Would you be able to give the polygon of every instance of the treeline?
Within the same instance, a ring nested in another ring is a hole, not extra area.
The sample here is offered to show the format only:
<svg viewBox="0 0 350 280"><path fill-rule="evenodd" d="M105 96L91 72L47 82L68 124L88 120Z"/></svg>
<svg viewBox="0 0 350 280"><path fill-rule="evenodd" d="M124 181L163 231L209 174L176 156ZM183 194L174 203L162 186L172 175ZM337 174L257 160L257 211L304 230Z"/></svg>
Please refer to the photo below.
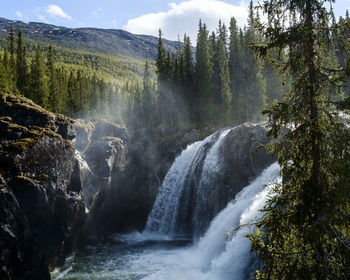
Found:
<svg viewBox="0 0 350 280"><path fill-rule="evenodd" d="M261 110L268 104L280 99L284 92L288 92L288 87L282 85L283 78L268 64L256 58L253 52L249 47L260 35L255 29L252 23L254 15L251 4L249 25L242 29L238 28L236 20L232 18L228 29L220 21L217 31L210 34L205 24L199 21L199 27L195 54L189 38L185 34L183 44L179 44L178 50L174 53L166 52L162 39L162 33L159 31L158 57L156 62L158 81L156 92L149 92L149 87L134 100L136 115L139 107L148 110L148 125L144 117L133 123L134 127L143 127L158 124L169 127L176 127L183 124L217 124L221 125L234 122L242 122L248 120L259 120L261 116ZM146 78L144 85L148 83Z"/></svg>
<svg viewBox="0 0 350 280"><path fill-rule="evenodd" d="M69 71L64 67L56 66L53 47L49 46L48 51L44 54L39 44L36 48L30 63L27 57L26 49L21 30L18 31L17 41L12 27L8 39L8 49L5 49L2 57L0 57L0 90L7 91L20 94L31 99L38 104L47 109L57 113L62 113L69 116L88 116L105 115L112 106L107 106L108 104L113 105L115 101L115 93L112 86L96 76L96 73L85 73L83 70Z"/></svg>
<svg viewBox="0 0 350 280"><path fill-rule="evenodd" d="M260 36L253 26L253 13L251 5L251 13L248 26L242 29L238 28L236 21L233 17L228 28L220 22L217 31L210 34L205 24L200 21L195 53L189 37L185 35L183 43L179 42L177 51L173 53L166 52L160 32L156 65L157 79L155 79L154 67L149 62L145 63L142 82L137 79L125 80L122 86L118 83L105 81L97 75L94 66L84 71L79 68L72 70L67 66L57 62L57 57L62 60L61 54L50 46L44 52L39 44L29 60L20 29L16 41L12 28L0 64L0 89L19 93L31 99L48 110L74 117L102 116L117 122L126 123L131 130L160 126L174 128L191 125L223 125L229 123L261 119L260 113L266 104L279 99L286 90L282 85L282 77L267 64L256 58L249 46Z"/></svg>
<svg viewBox="0 0 350 280"><path fill-rule="evenodd" d="M272 66L271 61L282 61L289 52L271 53L269 61L259 59L251 47L257 42L265 42L265 36L255 24L259 19L259 15L254 13L252 1L249 8L248 26L242 29L238 27L235 18L231 19L229 29L220 21L216 32L209 33L205 24L200 21L195 51L193 51L189 37L185 35L183 43L178 45L178 50L174 53L166 52L163 44L161 30L159 34L157 66L157 84L156 91L149 92L148 87L143 95L142 86L133 87L131 96L138 96L134 100L134 115L133 119L128 118L130 126L137 128L148 127L159 125L175 128L184 124L215 125L221 125L251 121L255 121L263 118L261 111L275 102L280 100L290 90L293 80L289 71L278 71ZM325 55L338 68L344 67L346 59L343 54L341 42L334 42ZM331 90L326 97L333 102L343 98ZM347 12L345 18L340 18L338 24L334 18L331 25L336 26L350 20ZM341 84L347 97L350 86L350 78ZM350 31L345 31L344 37L350 37ZM143 116L147 113L147 119Z"/></svg>

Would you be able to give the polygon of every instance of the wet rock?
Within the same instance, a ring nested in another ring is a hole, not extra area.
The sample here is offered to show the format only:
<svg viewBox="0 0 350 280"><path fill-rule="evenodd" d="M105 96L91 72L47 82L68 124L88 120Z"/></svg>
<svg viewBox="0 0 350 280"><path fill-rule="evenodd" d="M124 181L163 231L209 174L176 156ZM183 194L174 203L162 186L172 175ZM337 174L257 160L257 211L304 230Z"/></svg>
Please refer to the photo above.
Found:
<svg viewBox="0 0 350 280"><path fill-rule="evenodd" d="M1 236L5 238L0 240L1 262L1 279L49 279L49 269L64 263L65 257L71 252L79 237L81 229L85 219L85 211L84 204L82 199L74 147L71 141L75 136L74 121L61 115L55 115L45 110L28 99L8 94L0 94L0 173L3 179L0 196L0 220Z"/></svg>
<svg viewBox="0 0 350 280"><path fill-rule="evenodd" d="M75 142L76 147L80 149L81 170L85 168L86 173L81 175L82 179L82 185L83 195L86 207L90 208L94 196L100 191L111 186L112 174L116 173L120 169L124 169L125 165L125 161L126 145L124 141L127 141L128 137L126 128L101 119L97 119L95 120L79 120L77 124L76 123L78 133Z"/></svg>
<svg viewBox="0 0 350 280"><path fill-rule="evenodd" d="M117 153L117 155L123 155L115 160L116 165L111 172L111 183L109 188L99 191L93 198L85 229L88 234L102 234L110 232L125 232L133 230L142 230L146 222L156 197L158 189L164 177L176 156L188 145L205 137L213 131L209 129L198 130L194 129L180 130L171 135L164 134L160 131L152 130L139 130L132 133L124 143L125 147L122 153Z"/></svg>
<svg viewBox="0 0 350 280"><path fill-rule="evenodd" d="M220 211L226 207L227 203L234 199L237 193L239 192L259 175L266 168L276 160L276 158L268 154L266 150L262 145L267 144L271 139L266 136L267 132L267 127L265 123L244 123L232 129L224 139L220 150L221 166L219 172L215 173L211 176L210 181L202 183L202 187L200 195L195 199L199 200L204 197L205 202L193 201L194 204L199 203L206 204L200 210L196 219L201 222L194 221L196 223L196 230L195 235L199 235L205 232L208 227L210 222Z"/></svg>
<svg viewBox="0 0 350 280"><path fill-rule="evenodd" d="M266 123L245 123L230 131L224 141L222 150L224 159L223 172L225 174L224 179L225 185L229 186L227 195L230 197L234 197L243 187L247 185L253 180L268 166L274 162L276 158L268 154L263 145L268 143L271 139L267 135L267 128Z"/></svg>

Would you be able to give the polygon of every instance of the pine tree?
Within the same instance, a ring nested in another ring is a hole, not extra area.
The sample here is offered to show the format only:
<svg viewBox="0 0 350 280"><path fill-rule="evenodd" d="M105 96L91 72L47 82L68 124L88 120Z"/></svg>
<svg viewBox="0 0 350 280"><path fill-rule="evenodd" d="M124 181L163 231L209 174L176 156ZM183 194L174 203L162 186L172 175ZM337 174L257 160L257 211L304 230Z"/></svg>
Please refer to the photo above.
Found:
<svg viewBox="0 0 350 280"><path fill-rule="evenodd" d="M226 49L225 44L226 46L226 41L222 41L225 37L220 34L217 45L217 55L219 75L219 104L221 118L226 121L230 121L230 108L232 97L230 87L230 76L227 57Z"/></svg>
<svg viewBox="0 0 350 280"><path fill-rule="evenodd" d="M7 70L8 75L8 80L9 86L11 90L15 90L16 86L16 71L15 52L15 37L14 32L12 24L11 27L8 39L9 43L9 54L10 52L9 64Z"/></svg>
<svg viewBox="0 0 350 280"><path fill-rule="evenodd" d="M194 69L193 60L193 56L191 46L190 37L185 34L184 37L184 42L183 55L182 59L183 59L182 65L183 63L182 70L182 83L185 88L188 89L190 88L193 82L193 75Z"/></svg>
<svg viewBox="0 0 350 280"><path fill-rule="evenodd" d="M0 92L6 92L8 90L7 77L5 70L4 64L3 64L1 60L1 55L0 57Z"/></svg>
<svg viewBox="0 0 350 280"><path fill-rule="evenodd" d="M248 27L242 39L240 39L241 44L244 51L243 56L243 66L241 70L241 88L240 97L238 101L239 107L241 109L240 116L240 120L258 120L261 116L261 112L266 104L266 83L262 76L262 63L255 57L253 52L250 47L258 38L256 30L254 26L254 17L253 4L251 0L249 8Z"/></svg>
<svg viewBox="0 0 350 280"><path fill-rule="evenodd" d="M21 29L19 29L18 34L17 48L16 53L17 51L16 67L17 73L16 71L17 83L17 87L19 91L23 94L27 93L26 92L27 80L28 76L27 69L26 54L26 50L23 39Z"/></svg>
<svg viewBox="0 0 350 280"><path fill-rule="evenodd" d="M234 17L232 17L230 23L230 31L229 54L229 67L231 84L230 86L232 94L232 104L233 114L237 120L240 109L239 106L239 101L242 97L242 70L243 66L242 55L242 51L240 37L240 33L237 26L237 23Z"/></svg>
<svg viewBox="0 0 350 280"><path fill-rule="evenodd" d="M197 105L194 109L194 121L207 121L213 118L214 111L213 107L214 103L214 99L212 91L213 87L211 77L212 79L212 66L210 54L210 50L208 38L208 32L205 24L202 25L201 20L199 23L199 29L197 38L196 55L196 62L195 71L196 75L195 80L195 86Z"/></svg>
<svg viewBox="0 0 350 280"><path fill-rule="evenodd" d="M74 71L71 71L68 79L67 86L67 95L68 93L67 100L67 107L68 115L72 116L76 116L77 111L78 113L79 105L79 101L77 95L77 85L76 78L73 72Z"/></svg>
<svg viewBox="0 0 350 280"><path fill-rule="evenodd" d="M35 102L44 108L48 108L49 89L48 88L47 79L44 61L42 55L40 45L38 45L36 49L34 58L32 59L30 75L30 82L28 92L30 98Z"/></svg>
<svg viewBox="0 0 350 280"><path fill-rule="evenodd" d="M48 49L46 67L48 80L49 100L48 99L49 104L48 105L50 109L54 112L58 112L59 108L61 108L62 104L61 106L62 99L59 94L58 87L58 83L55 69L54 56L52 46L50 45Z"/></svg>
<svg viewBox="0 0 350 280"><path fill-rule="evenodd" d="M323 1L314 0L296 1L287 1L273 0L263 6L269 26L259 25L267 41L255 46L257 53L271 61L282 71L288 70L293 78L292 89L282 102L273 105L265 113L269 115L271 128L269 135L277 138L285 127L290 129L285 135L270 145L270 149L277 154L283 179L281 186L275 188L276 195L269 199L265 208L266 214L263 218L256 235L250 235L252 246L261 256L264 264L262 271L258 275L257 279L349 279L350 256L345 233L350 228L349 211L350 131L339 119L338 114L326 97L333 86L347 74L341 69L334 68L326 56L328 49L332 48L333 39L337 37L339 26L331 28L329 22L330 16ZM287 49L289 55L285 58L274 59L275 52L285 54Z"/></svg>

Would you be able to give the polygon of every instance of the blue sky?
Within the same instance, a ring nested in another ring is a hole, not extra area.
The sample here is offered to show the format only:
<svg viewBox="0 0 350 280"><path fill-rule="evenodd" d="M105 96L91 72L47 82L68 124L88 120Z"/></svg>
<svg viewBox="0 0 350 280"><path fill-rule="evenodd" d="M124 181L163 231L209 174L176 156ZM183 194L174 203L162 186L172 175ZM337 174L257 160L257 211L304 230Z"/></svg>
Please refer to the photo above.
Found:
<svg viewBox="0 0 350 280"><path fill-rule="evenodd" d="M4 17L10 19L21 20L26 22L33 21L43 22L70 27L91 27L124 29L134 33L141 34L157 35L158 28L162 28L165 38L176 40L179 34L182 37L185 32L194 40L197 32L197 24L200 17L206 22L210 30L215 30L219 19L221 19L228 24L230 16L235 16L241 26L245 23L247 14L246 10L249 0L131 0L48 0L5 0L6 4L1 6L0 17ZM345 14L345 10L350 8L350 0L339 0L334 4L334 9L337 16Z"/></svg>

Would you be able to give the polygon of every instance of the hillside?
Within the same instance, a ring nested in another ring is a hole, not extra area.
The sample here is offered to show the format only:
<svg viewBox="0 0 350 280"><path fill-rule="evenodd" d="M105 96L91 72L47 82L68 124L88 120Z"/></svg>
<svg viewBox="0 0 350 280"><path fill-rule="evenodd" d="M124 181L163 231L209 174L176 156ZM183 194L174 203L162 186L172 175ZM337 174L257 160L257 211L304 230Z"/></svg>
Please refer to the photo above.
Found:
<svg viewBox="0 0 350 280"><path fill-rule="evenodd" d="M155 60L157 56L157 48L158 38L152 36L142 35L136 35L123 30L91 28L70 28L42 23L32 22L27 23L20 21L9 20L4 18L0 18L0 38L6 38L12 24L15 30L22 29L25 41L43 42L67 48L79 49L96 53L102 53L116 56L120 55L144 60L146 59ZM171 52L175 52L178 42L164 40L165 48Z"/></svg>

